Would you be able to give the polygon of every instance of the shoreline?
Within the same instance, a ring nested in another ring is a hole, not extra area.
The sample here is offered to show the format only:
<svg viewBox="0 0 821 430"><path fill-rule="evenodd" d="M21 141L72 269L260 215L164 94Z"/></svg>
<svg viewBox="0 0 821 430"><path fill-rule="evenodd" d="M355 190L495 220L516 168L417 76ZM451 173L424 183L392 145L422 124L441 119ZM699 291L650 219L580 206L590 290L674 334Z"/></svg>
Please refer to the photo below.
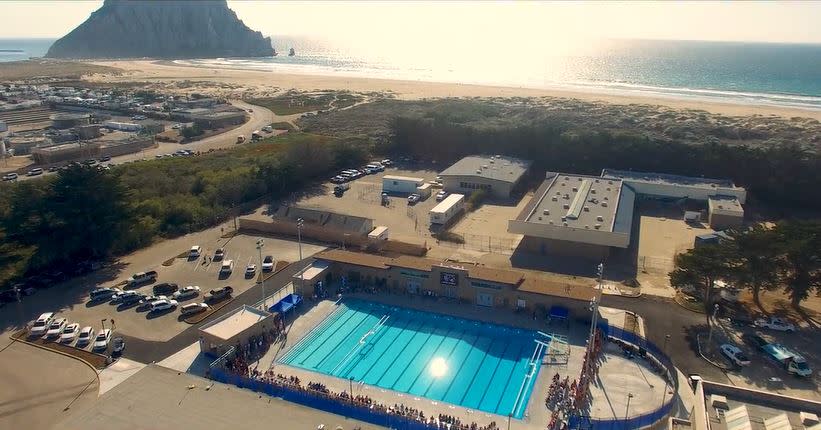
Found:
<svg viewBox="0 0 821 430"><path fill-rule="evenodd" d="M389 92L399 99L412 100L431 98L466 97L501 97L505 98L516 97L536 98L545 97L580 100L618 105L640 104L664 106L678 110L696 110L728 116L776 116L786 118L799 117L821 120L821 111L787 107L689 99L658 95L616 94L594 91L547 89L470 84L402 80L310 74L283 73L271 71L249 70L232 67L214 67L176 64L169 60L109 60L90 62L95 64L121 68L125 72L120 76L92 76L90 80L101 82L147 81L162 82L189 80L223 82L242 86L245 91L281 91L292 89L303 91L322 90L346 90L363 93L372 92ZM191 73L194 69L201 73Z"/></svg>

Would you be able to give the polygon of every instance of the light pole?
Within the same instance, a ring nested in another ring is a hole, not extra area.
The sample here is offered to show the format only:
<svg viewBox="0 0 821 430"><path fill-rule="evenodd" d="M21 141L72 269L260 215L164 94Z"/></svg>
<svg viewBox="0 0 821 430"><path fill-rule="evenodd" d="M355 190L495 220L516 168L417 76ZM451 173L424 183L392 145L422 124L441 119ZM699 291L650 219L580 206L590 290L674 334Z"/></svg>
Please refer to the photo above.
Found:
<svg viewBox="0 0 821 430"><path fill-rule="evenodd" d="M630 401L634 396L632 393L628 393L627 403L626 408L625 419L625 423L628 419L629 415L629 411Z"/></svg>
<svg viewBox="0 0 821 430"><path fill-rule="evenodd" d="M105 329L105 323L107 320L107 318L105 318L101 320L102 328L104 331Z"/></svg>
<svg viewBox="0 0 821 430"><path fill-rule="evenodd" d="M664 390L662 394L661 406L663 406L665 399L670 377L673 377L673 375L668 376L666 368L664 372L665 385ZM665 339L663 349L663 353L667 359L667 348L668 342L672 336L669 334L665 335Z"/></svg>
<svg viewBox="0 0 821 430"><path fill-rule="evenodd" d="M713 326L713 319L714 321L719 308L719 304L715 303L713 312L708 323L709 328L708 341L707 347L712 350L712 346Z"/></svg>
<svg viewBox="0 0 821 430"><path fill-rule="evenodd" d="M262 305L261 303L262 310L266 310L266 297L265 292L264 277L262 273L262 249L264 246L264 240L260 237L256 242L256 247L259 253L259 262L258 271L259 269L258 277L258 281L261 285L262 295Z"/></svg>
<svg viewBox="0 0 821 430"><path fill-rule="evenodd" d="M599 304L596 295L590 302L590 308L592 312L590 333L589 336L589 342L590 354L592 354L592 347L594 338L598 315L598 306ZM603 274L604 267L601 262L597 267L597 280L598 290L601 291L602 290Z"/></svg>
<svg viewBox="0 0 821 430"><path fill-rule="evenodd" d="M304 225L304 221L303 218L298 218L297 221L298 239L299 253L300 265L302 264L303 256L302 252L301 239L301 231ZM301 294L304 284L304 267L300 271L300 286L299 288Z"/></svg>

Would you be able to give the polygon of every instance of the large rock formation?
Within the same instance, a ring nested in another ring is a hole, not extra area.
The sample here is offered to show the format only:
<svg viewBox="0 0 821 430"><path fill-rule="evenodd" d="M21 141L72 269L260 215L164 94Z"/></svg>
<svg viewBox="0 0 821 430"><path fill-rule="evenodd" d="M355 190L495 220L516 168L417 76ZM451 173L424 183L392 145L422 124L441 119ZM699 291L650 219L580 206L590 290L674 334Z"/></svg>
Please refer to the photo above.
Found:
<svg viewBox="0 0 821 430"><path fill-rule="evenodd" d="M228 6L226 0L191 1L177 0L105 0L103 6L92 14L86 21L51 46L46 56L57 58L135 58L140 57L173 58L257 57L274 55L270 39L247 27Z"/></svg>

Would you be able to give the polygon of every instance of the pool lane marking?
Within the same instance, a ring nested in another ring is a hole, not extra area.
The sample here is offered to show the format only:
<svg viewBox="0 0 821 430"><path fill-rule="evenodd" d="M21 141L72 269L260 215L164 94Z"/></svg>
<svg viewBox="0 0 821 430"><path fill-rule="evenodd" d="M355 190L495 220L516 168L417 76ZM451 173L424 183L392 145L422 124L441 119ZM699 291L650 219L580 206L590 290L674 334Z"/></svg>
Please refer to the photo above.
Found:
<svg viewBox="0 0 821 430"><path fill-rule="evenodd" d="M487 382L489 385L495 375L495 374L502 357L504 356L510 346L511 342L509 342L507 338L504 338L506 342L503 350L499 358L494 367L493 372ZM459 403L461 405L468 407L464 403L464 397L467 393L471 391L470 388L475 383L475 379L478 374L483 372L477 372L472 381L471 384ZM487 387L485 387L482 396L477 404L474 408L478 410L487 392ZM487 354L481 363L483 364L487 357ZM479 369L485 366L480 365Z"/></svg>
<svg viewBox="0 0 821 430"><path fill-rule="evenodd" d="M313 345L314 342L312 341L310 346L314 346L314 348L300 361L297 362L304 367L304 362L309 358L315 353L317 349L324 345L324 342L317 345ZM333 332L329 333L327 337L329 338L334 335L335 335L337 331L341 328L352 318L358 313L356 312L351 312L343 322L343 323L334 329ZM326 333L323 329L322 334ZM312 348L306 348L307 351Z"/></svg>
<svg viewBox="0 0 821 430"><path fill-rule="evenodd" d="M516 360L510 370L510 372L507 377L504 386L505 387L502 391L497 401L495 406L494 411L498 411L499 407L504 396L507 390L509 384L514 372L519 364L519 360ZM523 342L516 356L519 357L529 344L524 342ZM528 358L528 363L532 362ZM525 377L527 374L525 372ZM514 408L516 406L514 403ZM518 399L515 400L518 401Z"/></svg>
<svg viewBox="0 0 821 430"><path fill-rule="evenodd" d="M370 343L369 339L377 334L379 330L390 317L390 314L385 314L365 333L360 338L360 339L334 368L330 372L331 375L336 374L336 371L341 368L344 369L348 363L356 354L364 349L364 347Z"/></svg>
<svg viewBox="0 0 821 430"><path fill-rule="evenodd" d="M530 369L524 376L512 409L510 413L515 416L519 414L517 412L521 407L521 405L524 401L523 395L527 386L531 386L541 366L545 348L548 346L542 342L534 340L538 345L531 357L527 365Z"/></svg>
<svg viewBox="0 0 821 430"><path fill-rule="evenodd" d="M441 398L428 397L431 388L432 388L436 385L435 382L431 384L429 388L426 390L425 397L436 400L446 401L444 399L447 394L460 373L463 372L464 367L464 360L468 358L473 350L480 350L474 346L479 339L490 339L482 336L475 332L468 329L464 333L470 333L470 337L474 338L469 341L465 340L465 343L468 347L468 351L460 362L459 368L455 371L450 373L449 379L446 386L444 387L444 392ZM453 351L449 357L449 360L453 358L453 353L457 350L461 343L457 343L455 346Z"/></svg>
<svg viewBox="0 0 821 430"><path fill-rule="evenodd" d="M344 312L340 312L344 306L336 306L338 307L308 333L297 343L289 350L287 351L279 361L288 364L288 360L292 359L293 353L296 351L302 351L310 344L309 339L312 343L329 325L336 322Z"/></svg>
<svg viewBox="0 0 821 430"><path fill-rule="evenodd" d="M416 383L421 375L427 370L427 365L447 338L449 337L448 335L455 330L458 330L458 327L450 327L445 334L436 346L431 351L428 358L423 360L426 366L422 366L419 372L409 386L407 391L410 395L413 387ZM423 347L427 345L427 341ZM421 352L422 347L420 351Z"/></svg>
<svg viewBox="0 0 821 430"><path fill-rule="evenodd" d="M440 331L440 327L433 327L433 329L428 335L426 339L421 344L416 351L413 356L408 362L408 366L409 364L414 362L416 358L425 346L430 340L430 339L436 332ZM394 382L389 388L395 391L408 392L400 390L394 388L399 381L405 374L409 369L407 366L405 369Z"/></svg>
<svg viewBox="0 0 821 430"><path fill-rule="evenodd" d="M483 353L481 359L476 367L473 371L473 376L465 389L465 391L462 395L459 402L447 402L461 405L461 401L469 390L481 366L489 352L494 346L498 340L502 340L504 339L490 336L486 336L480 333L475 342L471 345L471 349L478 350L475 346L480 339L488 339L489 341L485 348L481 349ZM451 383L441 400L443 401L447 398L450 391L453 387L453 383ZM458 372L461 372L468 367L462 366ZM471 355L469 354L467 358Z"/></svg>
<svg viewBox="0 0 821 430"><path fill-rule="evenodd" d="M393 365L398 358L407 347L410 342L408 340L402 347L391 362L382 372L378 377L373 385L383 388L388 388L381 385L380 383L386 374L393 366ZM420 323L415 329L411 329L414 333L410 335L409 339L413 339L418 334L420 329L428 322L426 321L408 317L410 322L394 340L394 342L404 333L409 330L407 328L413 323ZM393 344L386 348L385 352L390 351ZM376 362L371 367L375 366ZM367 379L364 376L363 379Z"/></svg>
<svg viewBox="0 0 821 430"><path fill-rule="evenodd" d="M421 329L426 326L430 322L426 319L418 328L414 329L415 332L405 344L399 352L394 358L380 377L377 382L376 385L389 389L396 383L396 381L389 387L381 384L382 380L386 375L388 370L392 368L398 358L402 356L405 350L412 342L418 335L422 334ZM401 374L396 379L398 380Z"/></svg>
<svg viewBox="0 0 821 430"><path fill-rule="evenodd" d="M386 344L387 345L373 362L364 373L362 377L357 379L364 380L366 375L369 374L372 369L381 359L384 354L389 350L393 343L407 328L414 320L410 318L406 318L406 323L402 329L398 331L391 341ZM348 378L351 372L353 372L359 364L363 362L361 359L357 364L347 371L344 375L345 378ZM380 340L382 339L380 336Z"/></svg>
<svg viewBox="0 0 821 430"><path fill-rule="evenodd" d="M319 370L323 365L341 346L344 342L350 338L352 333L356 332L360 327L368 321L370 316L376 316L369 313L365 313L365 316L352 328L347 331L342 338L337 341L335 345L333 345L329 352L318 362L314 368L315 369ZM337 329L332 336L329 336L328 339L336 335ZM315 351L319 349L319 347L326 346L323 344L318 347ZM321 373L330 373L324 371Z"/></svg>
<svg viewBox="0 0 821 430"><path fill-rule="evenodd" d="M446 363L450 363L454 352L460 344L460 343L464 338L465 334L469 333L469 330L463 330L459 338L454 344L447 356ZM433 378L425 391L423 395L426 399L429 391L435 384L437 378ZM449 373L455 376L456 372ZM453 377L448 384L452 383Z"/></svg>

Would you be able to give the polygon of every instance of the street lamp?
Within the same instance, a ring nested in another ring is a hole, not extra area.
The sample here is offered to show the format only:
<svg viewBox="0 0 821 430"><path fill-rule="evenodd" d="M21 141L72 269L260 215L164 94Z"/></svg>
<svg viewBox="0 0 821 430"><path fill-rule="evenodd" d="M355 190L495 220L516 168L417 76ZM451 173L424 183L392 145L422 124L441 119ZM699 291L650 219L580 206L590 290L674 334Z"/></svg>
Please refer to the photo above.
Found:
<svg viewBox="0 0 821 430"><path fill-rule="evenodd" d="M664 403L669 382L669 378L673 377L673 375L668 376L666 368L664 372L665 385L661 400L661 407ZM666 359L667 357L667 348L668 342L672 336L670 334L666 334L664 342L663 351Z"/></svg>
<svg viewBox="0 0 821 430"><path fill-rule="evenodd" d="M719 309L719 304L715 303L713 312L708 322L709 329L708 340L707 348L712 349L713 324L716 317L716 315Z"/></svg>
<svg viewBox="0 0 821 430"><path fill-rule="evenodd" d="M107 320L107 318L103 318L101 321L103 331L104 329L105 331L105 323Z"/></svg>
<svg viewBox="0 0 821 430"><path fill-rule="evenodd" d="M257 282L261 284L262 294L262 310L265 310L266 306L265 302L266 302L265 288L264 281L264 277L262 273L262 249L264 246L264 240L260 237L256 242L256 247L259 253L258 280Z"/></svg>
<svg viewBox="0 0 821 430"><path fill-rule="evenodd" d="M632 393L628 393L627 403L626 408L625 419L625 423L628 419L629 415L629 411L630 401L634 396Z"/></svg>
<svg viewBox="0 0 821 430"><path fill-rule="evenodd" d="M302 252L301 239L301 231L304 225L304 218L298 218L297 221L298 239L299 253L300 265L302 264L303 256ZM300 270L300 293L302 292L304 285L304 268Z"/></svg>

